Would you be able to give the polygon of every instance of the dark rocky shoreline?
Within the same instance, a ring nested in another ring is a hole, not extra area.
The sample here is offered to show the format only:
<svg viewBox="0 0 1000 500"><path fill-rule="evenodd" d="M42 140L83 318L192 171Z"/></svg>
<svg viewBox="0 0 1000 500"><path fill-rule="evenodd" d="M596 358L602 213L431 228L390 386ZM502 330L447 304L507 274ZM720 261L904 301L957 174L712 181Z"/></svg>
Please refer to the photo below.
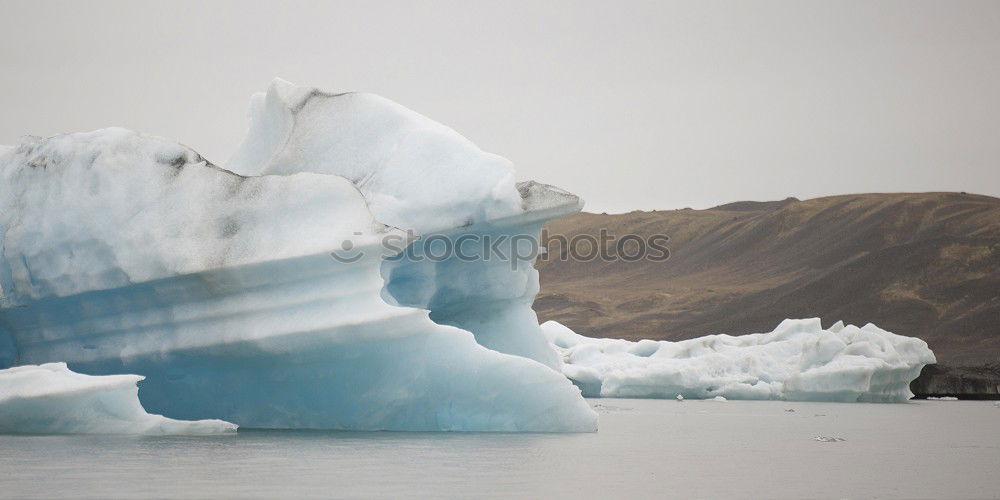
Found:
<svg viewBox="0 0 1000 500"><path fill-rule="evenodd" d="M970 400L1000 400L1000 364L989 364L969 366L958 366L943 364L926 365L919 377L912 382L910 386L917 399L922 399L930 397L945 397L950 396Z"/></svg>

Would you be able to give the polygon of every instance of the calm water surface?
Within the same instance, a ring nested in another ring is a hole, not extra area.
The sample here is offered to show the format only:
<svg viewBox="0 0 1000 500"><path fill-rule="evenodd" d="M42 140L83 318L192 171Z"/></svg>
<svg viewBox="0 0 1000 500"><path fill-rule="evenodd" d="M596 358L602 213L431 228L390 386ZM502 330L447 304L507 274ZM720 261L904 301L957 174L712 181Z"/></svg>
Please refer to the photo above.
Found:
<svg viewBox="0 0 1000 500"><path fill-rule="evenodd" d="M601 416L598 434L500 434L243 431L234 436L207 437L0 436L0 497L198 497L582 497L586 498L633 497L976 497L1000 497L1000 409L991 402L922 401L896 405L728 401L590 400ZM840 438L844 441L820 442L816 437Z"/></svg>

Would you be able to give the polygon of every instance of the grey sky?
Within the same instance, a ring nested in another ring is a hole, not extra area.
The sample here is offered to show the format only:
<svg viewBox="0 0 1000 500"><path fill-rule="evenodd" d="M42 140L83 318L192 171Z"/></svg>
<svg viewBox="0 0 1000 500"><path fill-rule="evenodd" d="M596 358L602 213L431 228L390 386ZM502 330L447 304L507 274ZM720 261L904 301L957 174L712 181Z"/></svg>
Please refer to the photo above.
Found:
<svg viewBox="0 0 1000 500"><path fill-rule="evenodd" d="M359 90L379 93L456 129L485 149L513 160L520 176L558 185L585 197L590 211L698 207L745 199L762 200L860 192L953 190L1000 196L1000 2L859 1L855 2L428 2L262 3L157 1L153 2L0 2L0 143L12 144L20 135L47 135L119 125L175 139L223 164L245 134L249 94L263 89L274 76L331 90Z"/></svg>

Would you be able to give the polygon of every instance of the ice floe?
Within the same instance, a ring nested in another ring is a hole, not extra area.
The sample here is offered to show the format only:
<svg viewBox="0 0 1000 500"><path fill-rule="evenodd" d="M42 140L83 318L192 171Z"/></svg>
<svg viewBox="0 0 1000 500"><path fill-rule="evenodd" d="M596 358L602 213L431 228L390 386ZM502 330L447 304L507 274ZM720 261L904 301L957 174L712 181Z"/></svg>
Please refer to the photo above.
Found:
<svg viewBox="0 0 1000 500"><path fill-rule="evenodd" d="M0 370L0 433L69 434L204 435L234 433L237 425L219 420L181 421L147 413L139 402L137 383L144 377L135 375L90 376L71 372L64 363L49 363L41 365L29 365Z"/></svg>
<svg viewBox="0 0 1000 500"><path fill-rule="evenodd" d="M636 342L617 339L599 339L583 337L555 321L544 322L542 329L563 358L562 372L581 388L586 396L648 398L707 399L721 396L727 399L776 399L810 401L852 401L897 402L910 399L909 383L918 376L923 366L935 362L934 356L923 340L893 334L870 324L860 327L838 323L827 329L822 328L820 319L784 320L773 332L738 336L714 335L676 342L643 340Z"/></svg>

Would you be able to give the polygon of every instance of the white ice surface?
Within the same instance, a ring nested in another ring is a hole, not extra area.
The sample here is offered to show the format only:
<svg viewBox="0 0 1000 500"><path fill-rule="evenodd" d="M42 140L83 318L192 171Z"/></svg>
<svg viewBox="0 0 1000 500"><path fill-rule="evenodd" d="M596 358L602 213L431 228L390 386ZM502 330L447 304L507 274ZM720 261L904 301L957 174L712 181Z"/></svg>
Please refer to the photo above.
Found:
<svg viewBox="0 0 1000 500"><path fill-rule="evenodd" d="M893 334L870 324L861 328L839 322L827 329L822 329L820 319L784 320L773 332L738 336L714 335L677 342L644 340L633 342L617 339L599 339L583 337L554 321L543 323L542 330L563 357L562 371L590 397L707 399L721 396L727 399L774 399L816 401L853 401L898 402L910 399L909 383L918 376L923 366L935 362L934 356L923 340Z"/></svg>
<svg viewBox="0 0 1000 500"><path fill-rule="evenodd" d="M454 130L380 96L364 93L333 94L275 79L266 92L253 95L251 107L251 130L225 168L244 175L276 174L285 175L302 171L339 175L352 181L368 200L372 212L381 222L421 233L444 230L517 214L522 211L522 200L516 189L513 165L508 160L481 150Z"/></svg>
<svg viewBox="0 0 1000 500"><path fill-rule="evenodd" d="M27 300L113 288L184 274L314 254L335 249L349 236L357 245L373 244L392 230L374 220L364 199L351 183L341 177L308 173L286 176L242 177L216 167L183 145L117 127L28 141L0 156L0 237L4 249L0 259L0 306L17 305Z"/></svg>
<svg viewBox="0 0 1000 500"><path fill-rule="evenodd" d="M90 376L71 372L64 363L49 363L41 365L28 365L0 370L0 433L65 434L131 434L154 435L200 435L234 433L238 426L219 420L181 421L147 413L139 402L136 384L144 378L137 375Z"/></svg>

